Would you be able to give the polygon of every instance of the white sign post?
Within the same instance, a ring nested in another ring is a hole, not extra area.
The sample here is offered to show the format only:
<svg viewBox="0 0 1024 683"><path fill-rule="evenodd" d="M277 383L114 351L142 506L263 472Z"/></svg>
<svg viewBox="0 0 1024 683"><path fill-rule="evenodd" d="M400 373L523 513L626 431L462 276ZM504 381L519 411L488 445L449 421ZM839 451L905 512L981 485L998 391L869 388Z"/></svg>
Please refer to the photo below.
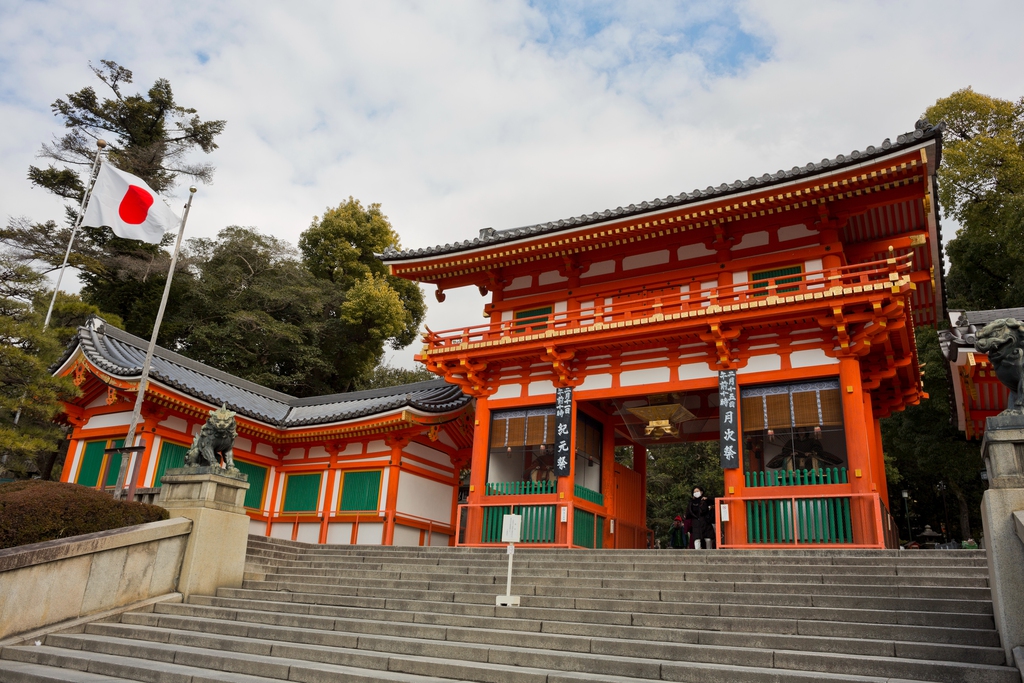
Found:
<svg viewBox="0 0 1024 683"><path fill-rule="evenodd" d="M496 596L496 606L520 606L520 596L511 596L512 566L515 548L515 543L521 540L521 527L522 515L506 514L503 518L501 542L507 543L508 565L507 573L506 594Z"/></svg>

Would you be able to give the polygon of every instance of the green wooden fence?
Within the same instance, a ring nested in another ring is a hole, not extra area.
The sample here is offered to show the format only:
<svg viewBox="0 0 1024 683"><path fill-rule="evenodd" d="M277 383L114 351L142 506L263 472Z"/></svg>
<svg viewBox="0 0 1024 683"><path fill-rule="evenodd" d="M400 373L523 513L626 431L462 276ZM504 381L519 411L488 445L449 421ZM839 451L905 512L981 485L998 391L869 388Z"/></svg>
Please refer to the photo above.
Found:
<svg viewBox="0 0 1024 683"><path fill-rule="evenodd" d="M508 482L493 482L486 485L485 495L491 496L496 495L519 495L552 494L556 492L556 482L552 481L540 481L536 482L528 481L512 481Z"/></svg>
<svg viewBox="0 0 1024 683"><path fill-rule="evenodd" d="M751 500L746 502L748 544L788 544L798 542L802 544L852 544L853 540L849 498L830 498ZM796 507L796 529L794 532L794 502Z"/></svg>
<svg viewBox="0 0 1024 683"><path fill-rule="evenodd" d="M603 544L603 530L604 518L587 511L574 507L573 538L573 544L580 547L601 549Z"/></svg>
<svg viewBox="0 0 1024 683"><path fill-rule="evenodd" d="M513 514L522 515L521 538L521 543L553 543L555 539L556 505L532 505L530 506L511 506ZM504 516L510 513L510 506L483 507L484 516L481 543L500 543Z"/></svg>
<svg viewBox="0 0 1024 683"><path fill-rule="evenodd" d="M604 499L603 494L589 489L583 486L577 484L574 489L575 497L599 505L604 505Z"/></svg>
<svg viewBox="0 0 1024 683"><path fill-rule="evenodd" d="M843 468L829 468L788 471L784 470L760 472L745 472L746 486L750 488L774 486L794 486L840 484L848 484L847 469Z"/></svg>

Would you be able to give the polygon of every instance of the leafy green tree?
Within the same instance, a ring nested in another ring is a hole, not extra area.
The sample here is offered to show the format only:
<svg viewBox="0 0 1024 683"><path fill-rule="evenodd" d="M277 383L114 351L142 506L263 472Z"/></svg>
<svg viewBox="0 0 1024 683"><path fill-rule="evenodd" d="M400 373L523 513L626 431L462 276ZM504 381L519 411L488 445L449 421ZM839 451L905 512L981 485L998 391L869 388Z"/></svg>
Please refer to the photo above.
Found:
<svg viewBox="0 0 1024 683"><path fill-rule="evenodd" d="M896 484L908 489L915 500L917 509L912 512L920 518L920 523L914 525L919 533L927 522L937 529L944 516L943 502L937 489L944 482L955 502L957 513L951 523L950 535L963 540L971 536L980 519L980 501L983 491L979 473L983 468L979 445L975 442L969 442L950 419L950 412L947 364L941 353L935 328L923 327L917 329L917 344L919 357L924 368L924 387L930 398L882 421L883 442L888 456L894 459L899 479L890 478L890 509L898 519L903 506Z"/></svg>
<svg viewBox="0 0 1024 683"><path fill-rule="evenodd" d="M437 376L423 368L410 368L394 367L387 363L382 363L377 365L369 375L354 380L352 390L368 390L395 386L437 379Z"/></svg>
<svg viewBox="0 0 1024 683"><path fill-rule="evenodd" d="M276 390L303 396L344 392L372 380L374 368L382 357L385 344L406 334L410 316L399 293L390 287L387 276L365 271L354 277L319 277L286 242L247 228L228 227L214 239L190 239L186 251L187 271L180 281L181 292L174 313L166 318L159 342L190 357Z"/></svg>
<svg viewBox="0 0 1024 683"><path fill-rule="evenodd" d="M951 267L946 279L949 307L976 310L1024 306L1024 97L1015 102L990 97L966 88L939 100L925 112L927 119L946 122L942 165L938 171L938 200L945 216L955 218L962 227L947 247Z"/></svg>
<svg viewBox="0 0 1024 683"><path fill-rule="evenodd" d="M32 476L50 477L65 431L52 420L63 411L62 401L76 397L79 391L69 379L52 377L49 368L59 357L75 328L98 309L83 304L77 297L61 296L54 310L53 327L43 332L42 322L49 300L43 276L7 252L0 252L0 477L10 476L21 478Z"/></svg>
<svg viewBox="0 0 1024 683"><path fill-rule="evenodd" d="M404 310L402 317L403 330L388 340L393 349L401 349L414 341L426 312L421 290L416 283L390 275L382 262L375 256L389 247L400 248L399 237L377 203L364 208L358 200L350 197L347 201L315 218L310 227L300 236L299 247L305 264L316 277L325 278L349 291L358 282L373 277L378 278L397 294Z"/></svg>
<svg viewBox="0 0 1024 683"><path fill-rule="evenodd" d="M124 86L132 83L133 72L111 61L102 59L100 67L89 66L108 94L102 97L91 85L57 100L50 106L66 133L43 145L39 156L52 162L46 167L29 166L28 177L31 184L70 201L66 207L66 227L60 228L54 220L37 222L24 218L12 219L0 233L0 241L17 252L26 263L43 264L51 270L60 266L84 190L83 176L91 166L99 138L108 142L108 160L120 169L139 176L159 193L171 189L181 174L201 182L210 182L214 173L213 165L189 162L188 158L197 151L209 153L217 148L216 139L226 126L224 120L202 121L195 110L177 104L169 81L159 78L146 93L126 94ZM79 269L84 300L122 317L129 331L146 337L151 329L157 306L149 304L160 299L169 261L162 246L118 238L107 228L82 228L69 263Z"/></svg>

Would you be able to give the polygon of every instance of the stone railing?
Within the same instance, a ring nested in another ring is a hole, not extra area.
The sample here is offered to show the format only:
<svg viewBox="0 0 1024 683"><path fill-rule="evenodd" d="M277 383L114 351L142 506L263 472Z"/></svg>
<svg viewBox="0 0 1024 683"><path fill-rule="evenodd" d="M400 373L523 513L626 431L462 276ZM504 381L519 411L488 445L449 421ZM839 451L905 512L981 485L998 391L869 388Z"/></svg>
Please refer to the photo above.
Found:
<svg viewBox="0 0 1024 683"><path fill-rule="evenodd" d="M0 550L0 641L14 634L25 633L50 625L104 612L162 596L172 596L177 589L178 576L193 523L190 519L179 517L167 520Z"/></svg>

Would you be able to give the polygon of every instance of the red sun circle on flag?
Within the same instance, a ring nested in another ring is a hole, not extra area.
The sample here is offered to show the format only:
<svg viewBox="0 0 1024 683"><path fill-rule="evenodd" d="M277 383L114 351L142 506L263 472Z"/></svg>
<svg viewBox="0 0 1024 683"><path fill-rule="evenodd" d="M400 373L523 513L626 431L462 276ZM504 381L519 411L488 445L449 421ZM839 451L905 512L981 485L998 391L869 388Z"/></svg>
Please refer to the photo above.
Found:
<svg viewBox="0 0 1024 683"><path fill-rule="evenodd" d="M154 204L154 196L145 189L135 185L130 185L119 205L118 212L121 219L126 223L136 225L143 223L147 219L149 208Z"/></svg>

